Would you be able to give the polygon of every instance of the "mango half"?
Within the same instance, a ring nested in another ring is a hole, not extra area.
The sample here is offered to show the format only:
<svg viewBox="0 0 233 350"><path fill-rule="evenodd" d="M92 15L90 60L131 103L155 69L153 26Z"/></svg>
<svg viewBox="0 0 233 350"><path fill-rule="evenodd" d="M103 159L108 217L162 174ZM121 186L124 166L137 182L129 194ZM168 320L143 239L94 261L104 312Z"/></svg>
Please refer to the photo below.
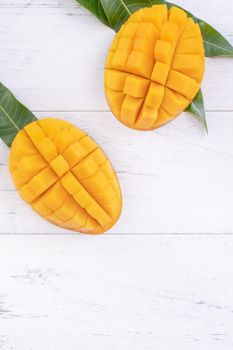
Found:
<svg viewBox="0 0 233 350"><path fill-rule="evenodd" d="M133 13L117 34L107 56L105 72L105 90L108 103L114 115L123 123L129 127L140 130L149 130L160 127L172 120L178 115L191 103L198 91L203 78L205 61L203 41L199 25L194 22L192 18L188 18L186 12L174 6L169 11L166 5L155 5L150 8L145 8Z"/></svg>
<svg viewBox="0 0 233 350"><path fill-rule="evenodd" d="M44 119L31 123L19 132L13 142L10 152L9 167L14 183L22 198L41 216L52 223L67 229L87 233L101 233L111 228L117 221L120 215L122 206L121 191L117 177L107 157L94 140L79 129L68 122L55 119Z"/></svg>

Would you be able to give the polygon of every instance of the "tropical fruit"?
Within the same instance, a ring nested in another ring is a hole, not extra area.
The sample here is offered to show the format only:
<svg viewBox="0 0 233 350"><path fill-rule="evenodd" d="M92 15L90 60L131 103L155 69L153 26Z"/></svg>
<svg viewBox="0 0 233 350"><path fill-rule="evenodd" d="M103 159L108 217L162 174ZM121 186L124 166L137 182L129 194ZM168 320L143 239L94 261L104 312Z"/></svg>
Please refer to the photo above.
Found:
<svg viewBox="0 0 233 350"><path fill-rule="evenodd" d="M108 103L114 115L123 123L129 127L141 130L150 130L161 126L172 120L188 106L197 94L203 77L205 64L203 40L199 26L192 18L188 18L184 11L176 7L167 8L167 5L155 5L149 8L143 8L131 15L117 34L107 56L105 72L105 90Z"/></svg>
<svg viewBox="0 0 233 350"><path fill-rule="evenodd" d="M122 203L120 187L115 173L107 157L94 140L79 129L68 122L55 119L43 119L29 124L17 134L11 147L9 165L14 183L22 198L40 215L54 224L72 230L87 233L101 233L111 228L117 221L121 213Z"/></svg>

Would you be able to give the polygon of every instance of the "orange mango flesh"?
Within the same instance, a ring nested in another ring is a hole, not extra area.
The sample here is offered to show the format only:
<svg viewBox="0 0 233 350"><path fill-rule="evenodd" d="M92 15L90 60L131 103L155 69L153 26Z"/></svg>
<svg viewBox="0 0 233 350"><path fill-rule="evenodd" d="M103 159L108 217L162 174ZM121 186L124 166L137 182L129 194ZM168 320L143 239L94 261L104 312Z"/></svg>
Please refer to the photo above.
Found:
<svg viewBox="0 0 233 350"><path fill-rule="evenodd" d="M110 229L117 221L120 215L122 206L121 190L115 173L107 157L94 140L79 129L66 121L54 119L44 119L30 124L20 131L14 140L10 152L9 167L14 183L22 198L40 215L52 223L67 229L87 233L101 233Z"/></svg>
<svg viewBox="0 0 233 350"><path fill-rule="evenodd" d="M192 19L187 17L186 12L174 6L169 11L166 5L155 5L150 8L144 8L132 14L117 34L113 42L106 60L105 75L105 90L108 103L114 115L123 123L129 127L140 130L151 130L159 127L174 119L178 115L191 103L198 91L204 74L205 59L203 41L199 26Z"/></svg>

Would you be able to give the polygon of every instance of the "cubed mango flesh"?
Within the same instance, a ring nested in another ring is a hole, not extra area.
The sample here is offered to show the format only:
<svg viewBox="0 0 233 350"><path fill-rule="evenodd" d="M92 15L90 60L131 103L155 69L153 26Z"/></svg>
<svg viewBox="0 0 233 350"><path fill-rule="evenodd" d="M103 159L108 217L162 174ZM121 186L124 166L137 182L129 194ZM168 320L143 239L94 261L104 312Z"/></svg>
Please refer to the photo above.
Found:
<svg viewBox="0 0 233 350"><path fill-rule="evenodd" d="M121 191L117 177L106 155L93 139L71 124L61 120L49 118L31 123L18 133L11 147L9 164L11 174L16 187L23 199L41 216L54 224L70 230L86 233L101 233L110 229L117 221L121 213L122 203Z"/></svg>
<svg viewBox="0 0 233 350"><path fill-rule="evenodd" d="M184 110L191 103L198 91L204 75L205 58L203 41L199 25L181 9L174 6L168 9L167 5L154 5L154 6L141 9L130 16L117 34L109 51L106 62L105 73L105 94L112 113L123 123L129 127L140 130L151 130L162 126L173 119Z"/></svg>

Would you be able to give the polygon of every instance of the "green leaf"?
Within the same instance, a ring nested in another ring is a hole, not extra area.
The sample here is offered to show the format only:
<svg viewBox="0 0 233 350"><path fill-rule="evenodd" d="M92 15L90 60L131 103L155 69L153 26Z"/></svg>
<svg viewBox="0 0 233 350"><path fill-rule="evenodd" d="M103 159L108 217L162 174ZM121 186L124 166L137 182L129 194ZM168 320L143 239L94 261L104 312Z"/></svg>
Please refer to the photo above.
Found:
<svg viewBox="0 0 233 350"><path fill-rule="evenodd" d="M154 5L152 4L164 3L164 1L162 0L110 0L112 1L106 0L100 0L109 23L111 28L112 28L116 31L118 31L124 22L128 19L130 15L139 9L144 7L148 7Z"/></svg>
<svg viewBox="0 0 233 350"><path fill-rule="evenodd" d="M205 47L205 57L224 56L233 57L233 46L216 30L207 23L203 21L198 19L197 21L199 24L202 33L204 45Z"/></svg>
<svg viewBox="0 0 233 350"><path fill-rule="evenodd" d="M101 0L76 0L80 5L84 7L97 17L100 21L107 25L111 27L103 9L101 2Z"/></svg>
<svg viewBox="0 0 233 350"><path fill-rule="evenodd" d="M190 113L202 123L205 128L205 129L208 133L208 130L206 118L205 112L204 105L203 95L201 90L199 90L199 91L194 99L191 104L187 107L186 111Z"/></svg>
<svg viewBox="0 0 233 350"><path fill-rule="evenodd" d="M233 46L214 28L204 21L198 18L193 15L188 11L179 6L175 5L185 11L189 17L193 18L193 20L199 24L202 33L203 41L205 49L205 56L208 57L224 56L230 57L228 56L233 57ZM169 8L173 6L174 6L174 4L169 2L167 2Z"/></svg>
<svg viewBox="0 0 233 350"><path fill-rule="evenodd" d="M10 147L13 140L19 131L25 127L28 124L38 119L24 106L17 100L14 96L4 85L0 83L0 138Z"/></svg>
<svg viewBox="0 0 233 350"><path fill-rule="evenodd" d="M131 14L140 8L145 7L151 6L155 4L166 4L170 7L175 5L174 4L163 0L75 0L79 3L86 8L91 12L104 23L116 31L118 31L124 22L128 19ZM205 53L206 57L223 56L229 56L233 57L233 46L216 30L204 21L196 17L189 12L183 9L188 15L188 16L193 18L199 25L202 33L205 49Z"/></svg>

